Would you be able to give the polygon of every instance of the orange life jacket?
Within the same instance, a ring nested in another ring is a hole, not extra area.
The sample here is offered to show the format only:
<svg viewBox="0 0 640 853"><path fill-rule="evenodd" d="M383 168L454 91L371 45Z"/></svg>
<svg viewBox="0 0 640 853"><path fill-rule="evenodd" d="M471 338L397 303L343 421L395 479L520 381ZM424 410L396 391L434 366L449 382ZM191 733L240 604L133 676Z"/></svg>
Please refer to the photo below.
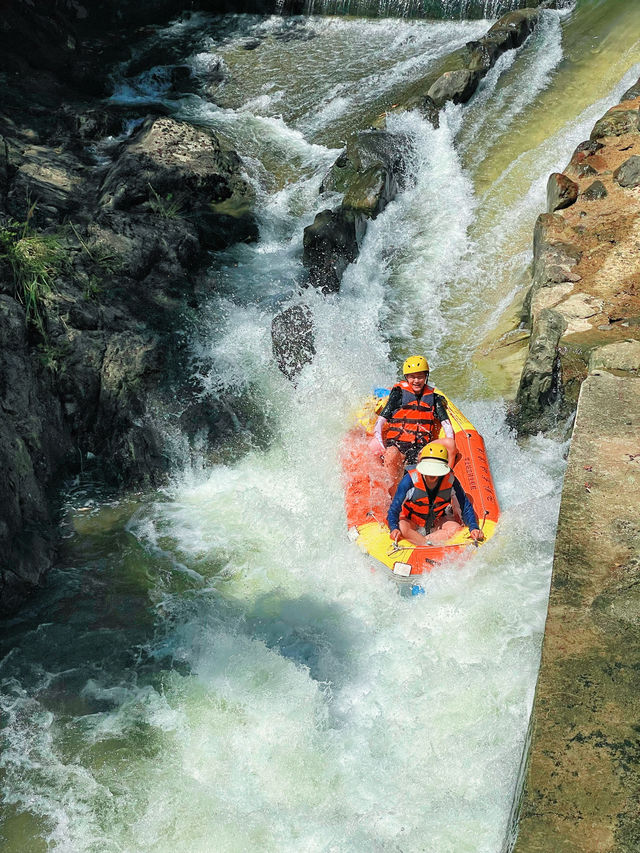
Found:
<svg viewBox="0 0 640 853"><path fill-rule="evenodd" d="M452 472L440 478L431 493L431 497L423 475L416 470L411 468L408 472L413 483L413 491L408 493L408 497L404 500L400 514L400 519L407 519L430 530L432 520L438 519L445 515L447 509L451 503L452 489L454 481L454 476Z"/></svg>
<svg viewBox="0 0 640 853"><path fill-rule="evenodd" d="M434 406L435 401L433 389L426 385L420 398L413 393L408 382L402 380L395 387L399 387L402 391L402 400L400 408L396 410L388 421L385 433L385 441L410 445L417 444L422 446L437 438L441 427L440 421L436 418Z"/></svg>

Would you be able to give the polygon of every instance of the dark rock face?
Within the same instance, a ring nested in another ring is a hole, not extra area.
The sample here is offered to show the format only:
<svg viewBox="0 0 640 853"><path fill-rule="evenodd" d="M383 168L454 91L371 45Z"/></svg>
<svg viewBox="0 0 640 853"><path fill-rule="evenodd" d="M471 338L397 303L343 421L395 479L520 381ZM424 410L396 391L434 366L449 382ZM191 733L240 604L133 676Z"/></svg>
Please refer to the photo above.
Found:
<svg viewBox="0 0 640 853"><path fill-rule="evenodd" d="M568 207L575 202L578 196L578 185L562 173L552 173L548 179L547 188L547 209L550 214L557 210Z"/></svg>
<svg viewBox="0 0 640 853"><path fill-rule="evenodd" d="M101 190L101 204L105 209L126 210L142 206L153 209L164 218L186 218L194 223L204 248L219 249L237 241L256 240L257 226L253 212L254 195L248 184L240 177L241 163L235 151L224 147L214 133L167 118L146 121L133 140L129 142L105 177Z"/></svg>
<svg viewBox="0 0 640 853"><path fill-rule="evenodd" d="M129 488L160 484L168 472L163 415L176 416L190 407L176 396L187 363L180 336L175 334L198 303L204 284L200 270L210 250L257 237L252 191L242 176L241 159L214 134L164 117L146 120L134 136L118 147L101 142L103 135L120 134L130 113L111 107L97 110L68 82L74 75L28 66L19 55L4 53L0 62L24 71L6 91L0 118L0 256L0 339L0 458L5 474L0 483L0 612L11 612L39 582L52 561L57 539L50 501L60 480L90 466L95 477ZM208 412L210 441L216 442L216 417L220 420L220 434L231 429L227 412ZM35 308L27 309L22 287L36 275L38 284ZM195 417L184 422L186 431L203 428ZM89 141L101 151L100 163L85 147Z"/></svg>
<svg viewBox="0 0 640 853"><path fill-rule="evenodd" d="M614 179L621 187L632 188L640 186L640 156L636 155L631 155L620 167L614 171Z"/></svg>
<svg viewBox="0 0 640 853"><path fill-rule="evenodd" d="M550 406L557 397L559 382L559 359L558 346L560 338L566 327L566 321L561 314L550 309L544 309L540 313L532 331L532 344L522 373L521 380L516 399L516 423L520 434L534 434L541 430L549 429L554 424L555 418Z"/></svg>
<svg viewBox="0 0 640 853"><path fill-rule="evenodd" d="M272 321L272 336L274 356L282 373L290 380L294 380L304 365L311 362L315 353L313 337L313 320L311 311L306 304L298 304L290 307L278 314Z"/></svg>
<svg viewBox="0 0 640 853"><path fill-rule="evenodd" d="M604 185L601 181L595 181L583 192L582 197L589 200L598 200L606 197L608 193Z"/></svg>

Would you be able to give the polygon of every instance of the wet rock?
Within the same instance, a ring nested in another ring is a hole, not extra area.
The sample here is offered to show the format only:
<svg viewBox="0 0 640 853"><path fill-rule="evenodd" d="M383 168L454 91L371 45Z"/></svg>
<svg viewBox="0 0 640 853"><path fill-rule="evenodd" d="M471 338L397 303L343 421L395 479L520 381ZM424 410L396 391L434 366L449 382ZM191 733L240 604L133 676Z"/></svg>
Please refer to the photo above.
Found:
<svg viewBox="0 0 640 853"><path fill-rule="evenodd" d="M566 321L562 315L553 309L544 309L540 313L533 327L530 342L529 353L526 360L516 398L516 421L519 434L528 435L551 427L555 419L550 407L560 392L558 344L566 326Z"/></svg>
<svg viewBox="0 0 640 853"><path fill-rule="evenodd" d="M337 159L323 180L320 192L329 191L348 193L351 187L365 176L376 171L385 173L386 192L381 200L383 205L389 203L403 184L405 169L403 153L409 143L406 136L379 129L373 129L358 132L350 139L346 148ZM356 208L363 207L357 200L358 193L354 190L351 203ZM381 211L382 205L374 204L376 215ZM364 179L363 188L366 196L367 177Z"/></svg>
<svg viewBox="0 0 640 853"><path fill-rule="evenodd" d="M440 125L439 116L439 108L429 96L425 96L425 97L420 105L420 110L424 116L432 125L436 129L438 129Z"/></svg>
<svg viewBox="0 0 640 853"><path fill-rule="evenodd" d="M631 133L635 133L639 132L639 114L638 109L629 110L625 109L614 108L606 113L595 125L590 135L590 140L596 140L606 137L619 136Z"/></svg>
<svg viewBox="0 0 640 853"><path fill-rule="evenodd" d="M48 396L38 377L37 364L30 359L28 335L23 307L9 295L0 294L0 395L2 414L0 421L0 465L2 469L0 490L0 613L10 613L38 584L51 563L55 540L46 492L47 478L68 447L62 435L60 407Z"/></svg>
<svg viewBox="0 0 640 853"><path fill-rule="evenodd" d="M477 89L481 76L479 72L466 69L448 71L441 75L429 89L427 95L439 109L449 101L456 103L467 103Z"/></svg>
<svg viewBox="0 0 640 853"><path fill-rule="evenodd" d="M520 46L534 29L538 20L538 12L532 8L508 13L500 18L489 30L483 38L467 43L468 58L466 65L470 71L485 74L495 63L498 58L506 51Z"/></svg>
<svg viewBox="0 0 640 853"><path fill-rule="evenodd" d="M405 170L403 153L408 143L405 136L378 129L372 129L355 134L323 180L321 191L336 191L345 193L341 206L334 210L325 210L318 214L313 224L305 228L303 242L303 263L309 271L309 283L324 293L338 292L345 268L356 259L369 220L377 217L393 199L403 185Z"/></svg>
<svg viewBox="0 0 640 853"><path fill-rule="evenodd" d="M548 180L547 187L547 209L549 213L568 207L575 202L578 196L578 185L562 173L555 173L551 174Z"/></svg>
<svg viewBox="0 0 640 853"><path fill-rule="evenodd" d="M629 188L640 186L640 155L632 155L620 166L613 173L614 180L622 187Z"/></svg>
<svg viewBox="0 0 640 853"><path fill-rule="evenodd" d="M339 291L342 275L347 266L354 261L358 254L359 242L363 234L364 222L359 222L352 212L339 208L335 210L325 210L317 214L313 224L304 229L303 246L303 263L309 271L309 283L324 293L332 293Z"/></svg>
<svg viewBox="0 0 640 853"><path fill-rule="evenodd" d="M288 379L293 380L305 365L311 362L315 353L313 329L313 318L310 308L304 304L298 304L290 307L276 315L273 320L271 328L273 352L279 368Z"/></svg>
<svg viewBox="0 0 640 853"><path fill-rule="evenodd" d="M582 198L589 200L599 200L605 198L608 194L606 188L602 182L598 180L593 182L582 194Z"/></svg>
<svg viewBox="0 0 640 853"><path fill-rule="evenodd" d="M236 152L224 145L214 133L167 118L146 121L134 138L126 144L116 162L107 174L102 185L101 202L104 208L126 210L142 205L154 207L167 218L174 216L188 216L195 222L202 241L206 248L217 250L238 241L249 241L257 238L257 225L253 211L254 193L241 174L241 162Z"/></svg>
<svg viewBox="0 0 640 853"><path fill-rule="evenodd" d="M634 100L640 97L640 78L637 82L626 91L621 98L621 103L629 100Z"/></svg>

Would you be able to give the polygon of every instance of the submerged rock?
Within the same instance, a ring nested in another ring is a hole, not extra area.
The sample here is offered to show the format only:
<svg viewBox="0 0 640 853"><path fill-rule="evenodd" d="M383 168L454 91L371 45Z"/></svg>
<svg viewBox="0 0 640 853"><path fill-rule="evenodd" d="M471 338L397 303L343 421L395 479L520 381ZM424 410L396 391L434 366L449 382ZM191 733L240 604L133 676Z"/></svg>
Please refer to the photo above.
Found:
<svg viewBox="0 0 640 853"><path fill-rule="evenodd" d="M313 318L310 308L305 304L298 304L288 308L274 317L271 331L274 356L280 370L288 379L294 380L304 366L312 361L315 351L313 332Z"/></svg>

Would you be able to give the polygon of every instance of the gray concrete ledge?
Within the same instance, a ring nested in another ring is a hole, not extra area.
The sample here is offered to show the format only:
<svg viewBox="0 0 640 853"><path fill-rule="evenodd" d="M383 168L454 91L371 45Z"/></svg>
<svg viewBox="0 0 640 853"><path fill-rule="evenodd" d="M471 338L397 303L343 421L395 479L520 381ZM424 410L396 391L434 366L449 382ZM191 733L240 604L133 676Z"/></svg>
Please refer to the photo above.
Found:
<svg viewBox="0 0 640 853"><path fill-rule="evenodd" d="M519 827L515 846L508 840L505 849L520 853L636 853L640 850L640 377L594 370L582 384L562 496L542 657L530 729L531 742L518 799Z"/></svg>

